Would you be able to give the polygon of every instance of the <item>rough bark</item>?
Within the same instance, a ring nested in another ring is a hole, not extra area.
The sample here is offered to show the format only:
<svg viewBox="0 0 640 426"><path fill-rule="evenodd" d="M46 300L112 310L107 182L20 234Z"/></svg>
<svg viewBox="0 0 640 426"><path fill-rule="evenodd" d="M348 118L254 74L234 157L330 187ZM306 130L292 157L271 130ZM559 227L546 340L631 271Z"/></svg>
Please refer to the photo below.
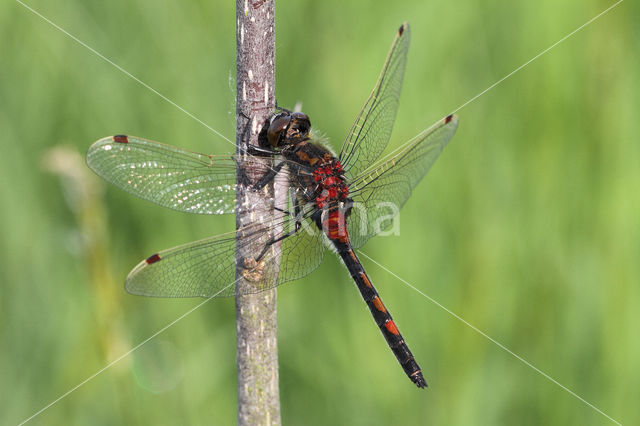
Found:
<svg viewBox="0 0 640 426"><path fill-rule="evenodd" d="M238 392L238 425L281 425L278 379L276 304L276 292L274 288L260 293L236 297ZM275 30L274 26L275 0L236 0L237 48L236 140L238 153L245 152L245 144L258 145L258 134L262 124L275 109ZM242 187L238 189L237 199L247 201L261 211L266 211L269 197L273 196L273 186L269 186L259 193L245 192ZM241 265L242 259L255 257L261 250L261 246L244 248L236 253L236 264ZM239 212L236 218L236 227L250 223L252 219L250 212ZM238 288L249 285L243 278L239 267L236 274ZM243 169L251 181L260 178L250 169ZM239 168L243 167L242 161L239 161ZM265 157L265 162L271 161Z"/></svg>

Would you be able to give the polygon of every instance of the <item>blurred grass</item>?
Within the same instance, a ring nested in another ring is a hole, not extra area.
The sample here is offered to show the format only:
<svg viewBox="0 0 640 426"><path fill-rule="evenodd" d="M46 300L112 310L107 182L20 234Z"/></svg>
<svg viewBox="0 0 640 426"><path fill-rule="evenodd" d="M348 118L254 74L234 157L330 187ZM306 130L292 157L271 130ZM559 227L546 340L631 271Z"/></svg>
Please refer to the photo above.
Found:
<svg viewBox="0 0 640 426"><path fill-rule="evenodd" d="M640 7L626 2L459 112L462 119L458 133L401 213L401 237L373 239L363 251L623 424L640 423L640 347L637 336L640 323L640 147L639 143ZM198 300L144 299L125 294L121 282L138 260L157 250L232 229L233 217L196 217L165 210L133 198L82 172L81 161L52 172L42 163L58 145L83 154L93 140L115 133L133 134L207 153L226 153L233 147L15 2L0 4L0 174L0 248L0 424L14 424L23 420L197 304ZM339 262L328 255L320 269L299 283L284 286L279 293L279 349L283 420L285 424L606 424L608 420L370 262L364 263L424 370L431 388L417 392L401 373ZM489 1L369 3L357 2L281 2L277 3L277 95L281 106L303 101L303 108L338 147L376 78L395 29L404 19L411 22L413 39L393 146L399 145L613 3L609 1L523 2ZM234 6L232 2L125 1L97 2L32 0L29 5L233 140L235 59ZM232 424L235 420L235 337L233 300L213 300L34 419L32 424ZM72 169L89 190L74 188Z"/></svg>

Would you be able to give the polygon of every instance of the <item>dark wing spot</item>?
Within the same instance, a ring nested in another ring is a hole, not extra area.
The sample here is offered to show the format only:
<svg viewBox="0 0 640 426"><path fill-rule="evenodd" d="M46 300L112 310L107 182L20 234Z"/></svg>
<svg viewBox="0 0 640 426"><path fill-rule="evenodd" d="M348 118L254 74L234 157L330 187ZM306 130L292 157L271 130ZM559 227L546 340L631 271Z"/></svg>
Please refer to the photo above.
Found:
<svg viewBox="0 0 640 426"><path fill-rule="evenodd" d="M128 143L128 137L125 135L115 135L114 137L113 135L113 140L118 143Z"/></svg>
<svg viewBox="0 0 640 426"><path fill-rule="evenodd" d="M402 36L403 33L405 28L405 24L401 25L398 31L398 35L401 36Z"/></svg>
<svg viewBox="0 0 640 426"><path fill-rule="evenodd" d="M453 119L453 115L449 115L445 118L444 123L447 124Z"/></svg>
<svg viewBox="0 0 640 426"><path fill-rule="evenodd" d="M160 254L153 254L144 261L148 264L152 264L161 260L161 257L158 255Z"/></svg>

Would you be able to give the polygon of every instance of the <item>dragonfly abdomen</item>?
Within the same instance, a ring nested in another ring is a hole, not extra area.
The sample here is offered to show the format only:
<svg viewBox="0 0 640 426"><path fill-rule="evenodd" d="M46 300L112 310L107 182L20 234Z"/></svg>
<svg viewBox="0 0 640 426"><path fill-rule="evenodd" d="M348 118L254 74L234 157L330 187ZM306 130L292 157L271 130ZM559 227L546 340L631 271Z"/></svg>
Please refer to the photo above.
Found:
<svg viewBox="0 0 640 426"><path fill-rule="evenodd" d="M362 296L370 310L375 321L404 371L411 381L421 388L427 387L427 385L420 368L398 329L391 315L386 308L380 298L378 293L371 283L358 258L350 245L334 241L334 244L356 284Z"/></svg>

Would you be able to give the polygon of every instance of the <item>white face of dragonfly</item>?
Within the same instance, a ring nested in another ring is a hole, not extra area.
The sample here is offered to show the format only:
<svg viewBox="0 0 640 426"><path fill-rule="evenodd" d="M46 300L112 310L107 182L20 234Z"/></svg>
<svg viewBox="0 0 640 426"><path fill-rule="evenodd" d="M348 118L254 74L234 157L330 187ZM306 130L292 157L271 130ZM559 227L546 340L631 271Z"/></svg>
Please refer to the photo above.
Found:
<svg viewBox="0 0 640 426"><path fill-rule="evenodd" d="M267 139L273 148L283 147L295 144L308 139L311 126L309 118L307 115L301 112L291 112L285 111L275 115L270 119L270 123L267 132Z"/></svg>

